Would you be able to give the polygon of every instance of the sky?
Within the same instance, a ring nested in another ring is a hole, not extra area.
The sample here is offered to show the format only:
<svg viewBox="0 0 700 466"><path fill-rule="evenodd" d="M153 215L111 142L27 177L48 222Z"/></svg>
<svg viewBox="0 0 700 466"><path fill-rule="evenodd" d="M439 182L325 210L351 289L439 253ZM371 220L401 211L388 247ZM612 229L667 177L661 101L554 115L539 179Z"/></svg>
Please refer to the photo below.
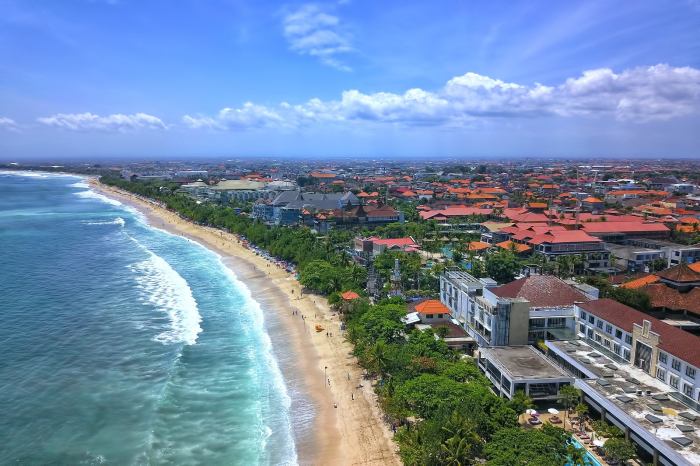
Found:
<svg viewBox="0 0 700 466"><path fill-rule="evenodd" d="M497 158L529 157L700 157L700 0L568 1L516 0L340 0L324 2L279 2L231 0L0 0L0 161L76 158L286 157Z"/></svg>

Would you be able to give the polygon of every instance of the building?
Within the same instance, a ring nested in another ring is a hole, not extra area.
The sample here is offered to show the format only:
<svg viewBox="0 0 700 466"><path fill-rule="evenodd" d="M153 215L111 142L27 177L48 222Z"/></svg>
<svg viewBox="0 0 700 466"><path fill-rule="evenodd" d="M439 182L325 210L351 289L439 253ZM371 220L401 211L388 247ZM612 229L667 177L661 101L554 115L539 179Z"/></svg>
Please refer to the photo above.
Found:
<svg viewBox="0 0 700 466"><path fill-rule="evenodd" d="M670 389L675 390L692 402L700 402L700 338L611 299L600 299L577 305L577 331L580 338L584 339L599 350L605 352L618 361L632 365L663 382Z"/></svg>
<svg viewBox="0 0 700 466"><path fill-rule="evenodd" d="M667 262L667 266L670 267L684 263L691 264L696 262L700 262L700 245L690 246L667 241L643 238L635 238L627 241L626 244L634 246L652 249L657 249L662 251Z"/></svg>
<svg viewBox="0 0 700 466"><path fill-rule="evenodd" d="M568 339L575 338L575 304L588 301L589 297L579 290L554 276L534 275L517 280L498 287L492 280L477 279L463 271L447 271L441 278L441 300L450 310L451 315L460 322L481 347L524 345L547 339Z"/></svg>
<svg viewBox="0 0 700 466"><path fill-rule="evenodd" d="M602 240L593 236L582 230L552 230L533 237L528 242L533 248L535 252L544 255L547 261L555 260L559 257L564 256L579 256L582 261L581 267L586 270L599 271L606 271L610 265L609 261L610 253L606 249Z"/></svg>
<svg viewBox="0 0 700 466"><path fill-rule="evenodd" d="M481 348L478 353L477 365L492 383L495 391L499 396L512 399L516 392L522 391L534 400L556 400L561 387L574 384L574 377L558 367L531 346L509 346L503 347Z"/></svg>
<svg viewBox="0 0 700 466"><path fill-rule="evenodd" d="M328 212L344 208L361 205L360 199L350 192L342 193L312 193L296 191L283 191L271 200L257 202L253 207L253 217L269 224L282 225L291 225L301 223L303 219L303 211L312 212Z"/></svg>
<svg viewBox="0 0 700 466"><path fill-rule="evenodd" d="M590 235L601 239L607 242L622 243L627 240L638 238L661 239L667 239L670 235L670 229L662 223L613 221L608 221L604 222L591 222L582 224L582 230Z"/></svg>

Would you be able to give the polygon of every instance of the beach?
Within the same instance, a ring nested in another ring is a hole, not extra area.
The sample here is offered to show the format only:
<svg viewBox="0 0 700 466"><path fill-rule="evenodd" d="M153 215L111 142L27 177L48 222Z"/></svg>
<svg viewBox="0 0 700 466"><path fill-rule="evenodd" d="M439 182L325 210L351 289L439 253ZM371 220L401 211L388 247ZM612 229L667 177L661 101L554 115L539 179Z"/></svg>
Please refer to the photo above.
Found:
<svg viewBox="0 0 700 466"><path fill-rule="evenodd" d="M352 354L352 345L345 340L338 316L332 312L325 298L313 294L301 293L301 287L292 274L243 245L238 237L220 230L196 225L163 208L154 202L91 180L90 184L94 190L139 210L146 218L150 225L197 242L220 255L223 261L250 290L255 299L266 312L265 319L273 324L268 326L275 354L292 352L292 363L281 366L286 383L292 383L313 402L315 413L312 435L297 435L295 439L300 464L337 465L400 465L390 429L382 420L382 414L370 382L362 377L363 372ZM315 325L321 325L325 331L315 332Z"/></svg>

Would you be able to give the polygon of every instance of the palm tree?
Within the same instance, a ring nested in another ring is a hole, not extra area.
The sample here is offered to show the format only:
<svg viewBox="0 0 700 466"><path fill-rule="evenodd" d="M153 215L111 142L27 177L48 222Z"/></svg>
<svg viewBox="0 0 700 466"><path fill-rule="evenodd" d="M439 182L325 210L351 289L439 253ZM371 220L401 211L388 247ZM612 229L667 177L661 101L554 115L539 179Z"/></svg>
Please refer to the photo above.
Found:
<svg viewBox="0 0 700 466"><path fill-rule="evenodd" d="M567 465L574 466L590 466L591 462L586 458L585 452L582 448L578 448L570 443L567 447L567 454L568 460Z"/></svg>

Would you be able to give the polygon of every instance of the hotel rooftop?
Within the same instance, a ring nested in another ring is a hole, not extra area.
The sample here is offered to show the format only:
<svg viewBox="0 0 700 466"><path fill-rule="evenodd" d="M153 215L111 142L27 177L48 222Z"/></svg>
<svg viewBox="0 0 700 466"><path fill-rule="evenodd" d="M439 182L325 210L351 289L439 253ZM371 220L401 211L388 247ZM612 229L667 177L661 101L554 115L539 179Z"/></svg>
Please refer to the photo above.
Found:
<svg viewBox="0 0 700 466"><path fill-rule="evenodd" d="M546 341L550 356L565 368L577 376L574 385L583 391L585 401L602 414L606 420L616 425L653 456L657 456L659 465L700 465L700 415L697 404L691 406L688 400L665 384L638 368L622 361L618 357L602 348L592 346L581 340L568 341Z"/></svg>

